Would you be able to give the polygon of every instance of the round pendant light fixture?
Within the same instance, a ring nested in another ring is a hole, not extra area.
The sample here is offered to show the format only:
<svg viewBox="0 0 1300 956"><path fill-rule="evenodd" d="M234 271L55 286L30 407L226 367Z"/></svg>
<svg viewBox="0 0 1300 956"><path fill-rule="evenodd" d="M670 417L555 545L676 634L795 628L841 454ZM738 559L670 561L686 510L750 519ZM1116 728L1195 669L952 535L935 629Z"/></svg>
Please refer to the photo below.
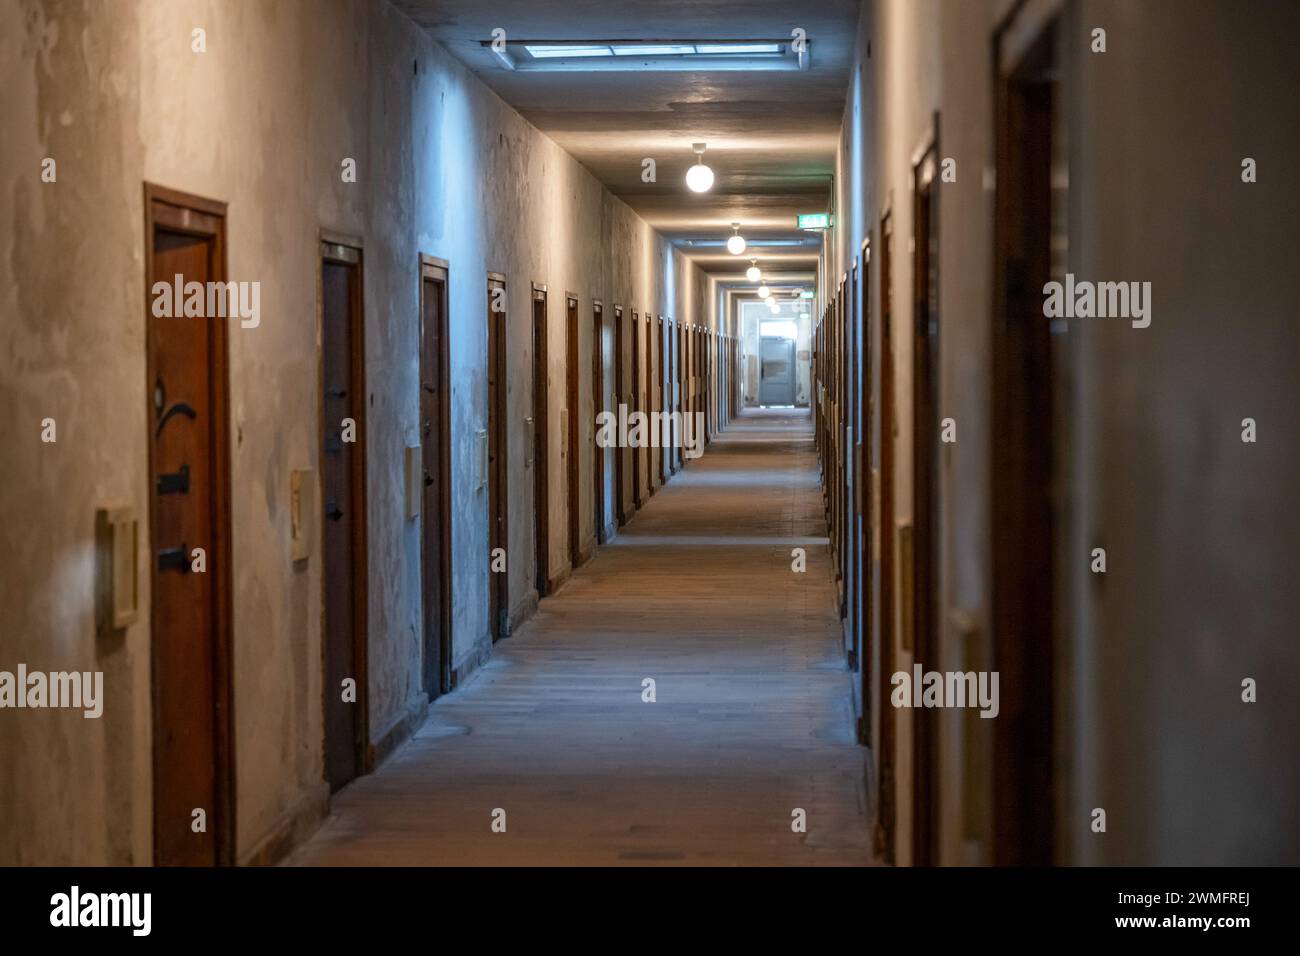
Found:
<svg viewBox="0 0 1300 956"><path fill-rule="evenodd" d="M740 223L737 222L732 224L733 228L733 236L728 238L726 245L729 252L733 255L740 255L746 250L746 240L739 233Z"/></svg>
<svg viewBox="0 0 1300 956"><path fill-rule="evenodd" d="M746 279L751 282L757 282L761 277L761 271L757 265L757 258L751 258L751 266L745 271Z"/></svg>
<svg viewBox="0 0 1300 956"><path fill-rule="evenodd" d="M714 174L710 167L704 164L703 157L706 147L706 143L695 143L692 147L697 157L697 161L687 172L685 181L689 189L696 193L703 193L708 191L712 188L714 181Z"/></svg>
<svg viewBox="0 0 1300 956"><path fill-rule="evenodd" d="M769 297L771 293L767 285L764 284L759 286L757 293L759 297L765 299Z"/></svg>

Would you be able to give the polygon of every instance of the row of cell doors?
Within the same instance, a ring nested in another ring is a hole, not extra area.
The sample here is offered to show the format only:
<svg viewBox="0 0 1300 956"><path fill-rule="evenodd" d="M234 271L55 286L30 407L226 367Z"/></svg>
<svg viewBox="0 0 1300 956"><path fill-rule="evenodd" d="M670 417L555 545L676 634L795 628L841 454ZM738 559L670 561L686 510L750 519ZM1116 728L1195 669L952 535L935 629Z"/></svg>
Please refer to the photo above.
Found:
<svg viewBox="0 0 1300 956"><path fill-rule="evenodd" d="M581 445L590 448L594 543L605 543L685 461L680 445L602 447L598 441L600 413L609 412L617 420L633 412L705 414L705 436L732 412L729 390L714 388L714 372L736 357L734 338L615 305L609 322L602 301L591 302L589 385L592 415L586 422L581 416L582 368L580 329L583 318L578 295L565 293L565 356L564 409L557 433L550 420L549 289L536 281L530 288L530 349L532 357L531 415L525 419L531 446L524 464L533 484L533 525L532 583L539 599L547 597L561 584L566 568L552 568L550 548L551 455L558 446L566 482L568 571L579 567L590 555L590 543L583 538L581 524ZM489 587L492 639L507 637L511 626L508 408L507 291L505 275L488 273L488 414L487 445L490 554L507 557L495 563ZM607 473L612 470L613 516L608 515ZM606 368L612 365L613 381L606 387Z"/></svg>
<svg viewBox="0 0 1300 956"><path fill-rule="evenodd" d="M151 601L155 863L162 865L208 865L234 862L235 803L231 623L232 554L230 474L229 321L161 318L146 310L149 407ZM324 772L332 792L364 772L373 763L367 719L367 536L364 257L360 240L324 234L319 248L320 372L319 500L312 504L313 476L295 472L292 490L293 508L315 509L322 573ZM419 448L407 450L408 509L415 498L421 522L422 680L430 700L454 685L450 651L450 581L451 523L448 263L423 255L419 259ZM615 307L614 409L703 412L712 427L725 405L713 401L710 343L722 345L705 330L631 312L628 326ZM226 282L225 204L147 185L148 289L157 281ZM490 549L505 549L509 539L505 277L488 274L488 425L486 441ZM548 456L550 449L546 287L532 287L533 414L531 418L537 591L543 597L555 587L548 562ZM570 558L575 568L582 559L579 523L579 309L576 295L566 296L568 400L560 452L567 458ZM684 463L681 449L611 448L616 472L616 514L620 523L630 515L622 472L635 468L631 499L639 507L643 488L655 488L645 456L654 451L659 484ZM605 411L606 324L601 303L592 304L592 409ZM490 618L494 640L508 633L509 561L489 570ZM605 539L606 452L595 444L595 421L590 428L597 537ZM193 558L197 548L204 554L201 571ZM650 389L640 387L643 364ZM293 523L309 523L298 510Z"/></svg>
<svg viewBox="0 0 1300 956"><path fill-rule="evenodd" d="M858 674L855 689L861 742L877 741L875 803L877 851L890 863L896 859L897 710L891 703L891 676L910 665L939 670L941 633L962 649L962 670L988 669L1000 674L1000 715L989 726L993 756L987 771L992 831L973 834L975 811L965 806L963 837L983 839L998 865L1040 865L1053 862L1054 806L1055 645L1061 641L1056 491L1061 469L1064 387L1054 370L1062 365L1036 293L1053 274L1054 182L1063 154L1058 139L1054 23L1040 23L1033 43L999 44L995 253L990 423L992 633L984 642L960 613L946 619L938 575L944 539L941 477L964 425L961 410L944 407L940 388L938 115L934 116L927 143L913 160L911 190L911 315L895 317L893 305L894 214L888 207L831 296L814 333L815 430L848 665ZM940 861L940 792L974 800L955 780L942 785L941 724L934 708L910 709L910 861L917 866ZM896 338L909 338L901 354L910 355L910 422L901 414L896 377ZM897 473L910 463L911 519L897 518ZM970 776L980 720L966 718L965 738L948 744L964 751Z"/></svg>
<svg viewBox="0 0 1300 956"><path fill-rule="evenodd" d="M154 814L154 860L157 865L214 865L234 862L235 803L231 626L232 561L230 471L229 320L161 317L146 309L149 444ZM364 772L371 760L367 722L366 386L364 355L363 255L360 241L326 235L319 248L320 393L319 483L307 472L294 472L291 491L294 527L317 525L322 578L324 771L332 791ZM449 687L450 579L449 379L446 263L427 257L419 258L421 329L419 390L420 440L414 475L422 530L423 682L431 699ZM225 204L146 185L147 289L157 280L208 283L226 282ZM310 549L294 553L295 560L310 560Z"/></svg>

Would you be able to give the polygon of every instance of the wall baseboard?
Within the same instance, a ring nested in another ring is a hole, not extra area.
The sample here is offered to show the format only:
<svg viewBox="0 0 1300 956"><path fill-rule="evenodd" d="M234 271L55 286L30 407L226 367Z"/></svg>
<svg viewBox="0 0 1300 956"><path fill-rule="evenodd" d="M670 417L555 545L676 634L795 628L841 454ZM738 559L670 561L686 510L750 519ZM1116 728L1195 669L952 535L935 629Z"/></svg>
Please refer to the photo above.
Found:
<svg viewBox="0 0 1300 956"><path fill-rule="evenodd" d="M371 743L368 755L368 772L372 773L402 745L427 718L429 702L422 692L408 706L406 711L380 739Z"/></svg>
<svg viewBox="0 0 1300 956"><path fill-rule="evenodd" d="M551 577L548 582L548 595L554 595L570 580L572 572L572 568L566 566L560 570L557 574Z"/></svg>
<svg viewBox="0 0 1300 956"><path fill-rule="evenodd" d="M453 666L451 676L451 691L455 690L467 682L472 675L490 658L492 645L491 636L485 635L462 659Z"/></svg>
<svg viewBox="0 0 1300 956"><path fill-rule="evenodd" d="M316 830L328 815L330 794L328 784L323 781L308 787L271 830L254 848L239 860L241 866L273 866L283 861L298 846L307 840Z"/></svg>
<svg viewBox="0 0 1300 956"><path fill-rule="evenodd" d="M539 604L539 596L536 590L532 589L525 596L523 600L512 609L508 624L508 636L513 634L525 623L535 615Z"/></svg>

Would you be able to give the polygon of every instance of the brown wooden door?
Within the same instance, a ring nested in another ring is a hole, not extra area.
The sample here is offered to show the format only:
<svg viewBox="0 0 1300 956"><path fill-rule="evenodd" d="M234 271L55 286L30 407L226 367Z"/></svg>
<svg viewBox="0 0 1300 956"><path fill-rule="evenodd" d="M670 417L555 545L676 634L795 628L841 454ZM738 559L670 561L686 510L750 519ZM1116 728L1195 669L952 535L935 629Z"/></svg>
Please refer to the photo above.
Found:
<svg viewBox="0 0 1300 956"><path fill-rule="evenodd" d="M913 660L929 671L939 669L937 612L938 526L937 462L940 431L938 399L938 314L937 205L934 186L938 158L934 144L915 168L913 196L913 294L912 385L913 529L912 606ZM913 866L933 865L938 859L937 765L940 727L937 710L913 708Z"/></svg>
<svg viewBox="0 0 1300 956"><path fill-rule="evenodd" d="M880 298L881 348L880 530L881 568L878 634L881 665L878 686L881 718L880 739L877 850L887 863L894 863L896 814L895 799L895 749L896 717L891 701L891 679L896 670L895 637L896 577L895 573L896 525L894 514L894 491L895 443L897 432L893 351L891 262L892 238L892 217L887 214L881 222Z"/></svg>
<svg viewBox="0 0 1300 956"><path fill-rule="evenodd" d="M568 548L571 568L576 569L581 561L580 514L580 454L581 442L579 338L579 322L578 303L577 298L569 295L566 299L566 382L567 426L566 461L568 513Z"/></svg>
<svg viewBox="0 0 1300 956"><path fill-rule="evenodd" d="M322 551L324 602L324 647L325 771L332 792L365 771L367 692L366 660L365 417L361 263L359 250L336 244L322 243Z"/></svg>
<svg viewBox="0 0 1300 956"><path fill-rule="evenodd" d="M629 411L643 411L642 390L641 347L640 324L636 310L630 312L631 319L629 328L631 336L632 357L631 361L632 383L632 398ZM632 451L632 492L634 509L639 510L642 505L642 489L641 480L644 451L643 442L637 442Z"/></svg>
<svg viewBox="0 0 1300 956"><path fill-rule="evenodd" d="M872 688L871 621L874 610L872 596L874 564L872 549L874 530L872 469L874 413L872 366L874 350L871 304L871 249L864 245L858 291L861 352L861 374L859 384L859 467L858 506L861 522L857 541L858 559L861 570L859 585L861 597L858 644L859 674L862 709L862 723L859 728L859 740L866 745L871 743Z"/></svg>
<svg viewBox="0 0 1300 956"><path fill-rule="evenodd" d="M153 814L154 864L208 866L233 862L234 807L229 589L230 548L227 350L228 318L183 316L178 307L170 315L154 316L154 284L225 281L225 205L146 186L146 232L148 247L146 328L149 410L152 710L153 726ZM196 833L194 810L202 810L207 824ZM203 566L196 564L195 548L204 550Z"/></svg>
<svg viewBox="0 0 1300 956"><path fill-rule="evenodd" d="M614 363L614 411L617 418L622 419L626 413L625 406L627 402L625 348L625 335L622 308L616 306L614 312L615 350ZM626 522L628 517L625 502L625 457L627 453L616 432L614 454L615 471L614 494L617 524L621 528Z"/></svg>
<svg viewBox="0 0 1300 956"><path fill-rule="evenodd" d="M679 322L677 332L677 346L679 378L678 383L678 409L683 417L683 440L686 434L686 419L690 412L690 400L691 374L689 352L688 331L686 325ZM679 444L675 451L678 469L683 468L686 460L684 444Z"/></svg>
<svg viewBox="0 0 1300 956"><path fill-rule="evenodd" d="M592 430L594 526L597 543L606 543L605 524L605 449L600 446L597 440L599 429L599 416L605 408L604 387L604 328L602 304L596 303L593 308L592 347Z"/></svg>
<svg viewBox="0 0 1300 956"><path fill-rule="evenodd" d="M487 283L487 437L488 523L489 560L488 565L489 623L493 641L504 639L509 633L509 584L508 443L507 289L504 277L489 272Z"/></svg>
<svg viewBox="0 0 1300 956"><path fill-rule="evenodd" d="M446 265L427 259L421 262L420 436L422 465L421 552L423 615L423 685L429 701L450 689L451 581L450 555L451 514L448 277Z"/></svg>
<svg viewBox="0 0 1300 956"><path fill-rule="evenodd" d="M682 380L683 374L681 340L681 324L670 321L669 342L672 353L672 386L671 408L680 417L683 413L683 395ZM680 441L671 448L670 460L674 474L681 468L682 450Z"/></svg>
<svg viewBox="0 0 1300 956"><path fill-rule="evenodd" d="M539 598L549 594L549 458L548 454L549 432L549 363L547 313L547 291L535 284L532 296L533 396L533 448L532 463L534 490L534 505L535 585Z"/></svg>
<svg viewBox="0 0 1300 956"><path fill-rule="evenodd" d="M666 322L664 316L659 316L657 329L656 348L658 355L658 368L657 379L658 399L656 408L661 414L660 436L662 441L665 434L671 437L671 430L664 431L662 425L668 410L670 386L668 378L668 367L670 363L670 353L666 347ZM666 482L668 474L668 458L671 441L663 443L657 454L659 482L661 486Z"/></svg>
<svg viewBox="0 0 1300 956"><path fill-rule="evenodd" d="M863 422L861 404L861 362L864 351L859 337L860 323L858 318L859 302L856 291L859 283L858 263L855 259L850 271L846 294L846 310L848 346L848 398L849 416L852 433L848 451L850 493L848 502L849 524L845 544L850 570L850 615L848 641L848 652L851 670L856 674L860 667L861 650L860 643L862 607L862 562L859 546L862 522L861 507L862 502L861 489L864 482L862 468L862 442Z"/></svg>
<svg viewBox="0 0 1300 956"><path fill-rule="evenodd" d="M660 396L660 359L653 315L648 311L645 315L645 329L647 358L646 399L647 424L646 435L648 450L646 483L650 494L654 495L661 480L659 476L660 467L655 461L661 457L657 442L654 437L656 432L651 415L658 411Z"/></svg>
<svg viewBox="0 0 1300 956"><path fill-rule="evenodd" d="M1058 638L1055 508L1052 496L1057 480L1057 422L1063 402L1062 385L1054 379L1052 324L1044 319L1041 290L1053 277L1052 250L1053 179L1065 180L1063 145L1056 140L1058 80L1055 20L1031 30L1017 22L1000 43L996 114L995 298L993 348L992 492L993 504L993 669L1000 673L1000 715L993 723L993 859L997 865L1049 865L1054 862L1055 828L1054 731L1054 659Z"/></svg>

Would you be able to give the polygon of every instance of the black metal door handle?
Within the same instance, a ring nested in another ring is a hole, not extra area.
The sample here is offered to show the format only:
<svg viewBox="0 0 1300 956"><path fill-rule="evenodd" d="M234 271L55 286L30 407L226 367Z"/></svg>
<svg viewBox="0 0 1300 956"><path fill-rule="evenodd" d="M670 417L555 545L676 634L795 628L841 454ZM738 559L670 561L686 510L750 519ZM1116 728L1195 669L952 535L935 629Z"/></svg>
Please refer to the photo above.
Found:
<svg viewBox="0 0 1300 956"><path fill-rule="evenodd" d="M158 474L156 486L157 494L187 494L189 489L190 470L188 464L181 466L178 472Z"/></svg>
<svg viewBox="0 0 1300 956"><path fill-rule="evenodd" d="M343 515L343 511L339 508L336 502L332 500L328 500L326 504L326 516L335 521L339 520Z"/></svg>
<svg viewBox="0 0 1300 956"><path fill-rule="evenodd" d="M176 414L183 414L192 420L197 419L197 412L187 402L177 402L172 405L161 417L156 428L155 437L159 436L165 424Z"/></svg>
<svg viewBox="0 0 1300 956"><path fill-rule="evenodd" d="M188 558L188 547L184 544L178 547L163 549L157 553L158 571L177 570L183 574L190 572L190 564Z"/></svg>

